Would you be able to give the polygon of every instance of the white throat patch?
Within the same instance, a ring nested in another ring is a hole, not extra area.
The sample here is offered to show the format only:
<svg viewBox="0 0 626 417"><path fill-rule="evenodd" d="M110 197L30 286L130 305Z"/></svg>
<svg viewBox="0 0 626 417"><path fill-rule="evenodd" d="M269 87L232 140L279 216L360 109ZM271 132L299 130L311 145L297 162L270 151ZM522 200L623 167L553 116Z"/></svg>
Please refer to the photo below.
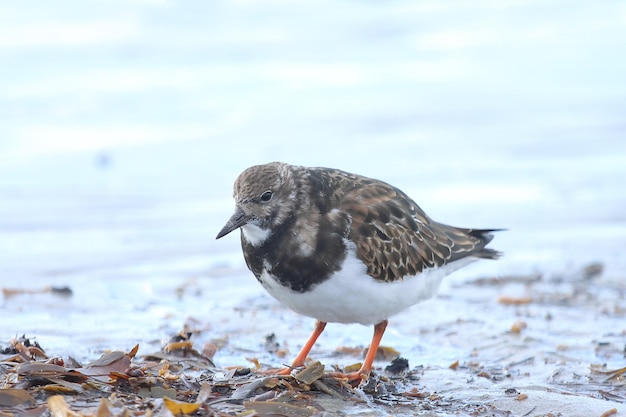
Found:
<svg viewBox="0 0 626 417"><path fill-rule="evenodd" d="M241 227L242 233L245 240L253 246L258 246L262 244L269 237L270 233L270 229L263 229L255 225L251 224L246 224Z"/></svg>

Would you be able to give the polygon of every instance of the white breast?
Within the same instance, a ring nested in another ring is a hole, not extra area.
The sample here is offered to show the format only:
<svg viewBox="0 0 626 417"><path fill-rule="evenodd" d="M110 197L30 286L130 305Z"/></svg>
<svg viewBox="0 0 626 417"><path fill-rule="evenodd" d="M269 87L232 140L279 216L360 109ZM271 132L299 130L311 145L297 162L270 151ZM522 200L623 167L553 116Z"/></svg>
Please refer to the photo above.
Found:
<svg viewBox="0 0 626 417"><path fill-rule="evenodd" d="M249 223L242 226L241 229L243 235L247 242L256 247L262 244L269 237L270 233L270 229L263 229L253 224Z"/></svg>
<svg viewBox="0 0 626 417"><path fill-rule="evenodd" d="M436 293L443 278L449 274L473 261L473 258L464 258L436 269L428 269L415 276L408 276L396 282L383 282L375 280L366 273L366 267L356 256L356 249L353 243L346 241L348 254L342 269L323 282L317 285L310 291L303 293L296 292L283 286L264 269L261 280L266 290L280 302L296 312L325 322L354 323L369 325L378 323L422 301L432 297Z"/></svg>

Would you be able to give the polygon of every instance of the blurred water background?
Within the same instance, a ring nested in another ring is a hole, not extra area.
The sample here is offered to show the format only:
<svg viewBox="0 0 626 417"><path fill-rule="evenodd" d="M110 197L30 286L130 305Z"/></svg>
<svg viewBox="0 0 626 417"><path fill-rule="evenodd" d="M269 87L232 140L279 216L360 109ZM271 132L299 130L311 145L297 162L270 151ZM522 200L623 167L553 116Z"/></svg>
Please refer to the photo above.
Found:
<svg viewBox="0 0 626 417"><path fill-rule="evenodd" d="M272 332L291 340L293 351L310 330L310 321L279 309L246 270L235 234L217 242L213 239L232 211L232 181L247 166L277 160L296 164L335 167L385 180L408 192L434 219L459 226L508 228L492 244L507 254L500 262L480 262L448 278L441 294L450 296L452 283L480 276L500 276L531 273L560 274L596 261L605 265L600 285L623 282L626 265L626 54L626 2L535 1L184 1L152 0L44 2L35 0L0 4L0 281L3 288L39 289L47 285L69 285L75 294L69 299L40 295L5 297L0 303L0 334L3 342L21 333L36 337L47 348L89 359L105 348L129 349L137 341L156 348L191 316L209 322L214 335L229 335L233 344L255 351L263 335ZM407 315L394 333L392 321L386 341L411 353L416 343L401 335L432 320L451 321L473 309L468 304L445 310L432 302ZM335 326L320 343L331 350L338 344L367 344L372 329ZM426 361L448 363L459 356L440 347L421 348ZM244 360L241 348L217 354L221 366ZM251 302L270 311L251 317L241 313ZM584 324L591 336L603 326L593 321Z"/></svg>

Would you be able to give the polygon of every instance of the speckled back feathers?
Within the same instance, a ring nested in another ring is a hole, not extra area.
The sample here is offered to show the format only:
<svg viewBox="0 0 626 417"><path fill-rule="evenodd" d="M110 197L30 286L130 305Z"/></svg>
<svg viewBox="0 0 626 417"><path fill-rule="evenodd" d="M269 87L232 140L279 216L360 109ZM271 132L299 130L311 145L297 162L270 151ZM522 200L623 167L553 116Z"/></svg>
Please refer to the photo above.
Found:
<svg viewBox="0 0 626 417"><path fill-rule="evenodd" d="M328 173L343 192L338 192L338 209L349 214L352 220L348 238L356 243L357 255L367 266L369 275L379 280L392 281L417 274L427 268L433 268L469 256L485 258L498 258L499 252L484 248L493 237L489 232L494 230L478 230L453 227L436 222L429 217L413 200L400 190L384 182L331 169Z"/></svg>

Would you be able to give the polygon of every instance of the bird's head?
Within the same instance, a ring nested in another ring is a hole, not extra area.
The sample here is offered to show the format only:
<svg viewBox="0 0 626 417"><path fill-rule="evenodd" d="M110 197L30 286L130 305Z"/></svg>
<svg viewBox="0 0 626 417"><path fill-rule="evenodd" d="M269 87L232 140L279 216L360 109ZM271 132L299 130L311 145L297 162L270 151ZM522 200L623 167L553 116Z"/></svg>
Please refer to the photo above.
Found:
<svg viewBox="0 0 626 417"><path fill-rule="evenodd" d="M278 162L274 162L269 164L253 166L242 172L234 183L234 197L236 204L235 212L215 238L219 239L238 228L242 228L244 238L254 246L260 245L271 235L273 231L286 221L293 214L296 188L291 184L290 165Z"/></svg>

